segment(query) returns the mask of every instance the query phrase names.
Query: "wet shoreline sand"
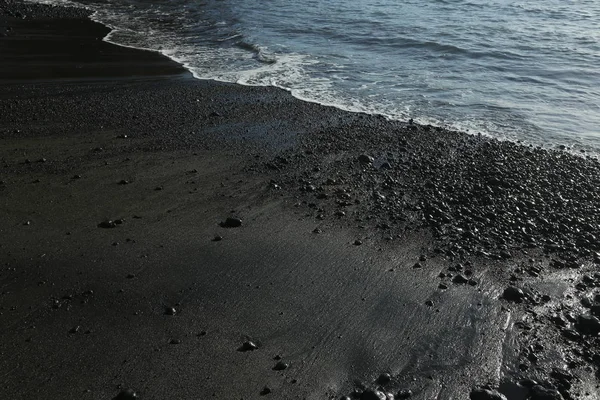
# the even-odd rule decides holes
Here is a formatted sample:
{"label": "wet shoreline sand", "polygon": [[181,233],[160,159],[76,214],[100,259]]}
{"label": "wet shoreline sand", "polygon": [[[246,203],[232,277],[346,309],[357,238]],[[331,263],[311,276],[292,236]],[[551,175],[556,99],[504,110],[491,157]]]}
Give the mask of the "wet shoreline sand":
{"label": "wet shoreline sand", "polygon": [[[590,315],[596,313],[594,262],[596,257],[598,163],[575,156],[358,114],[298,101],[284,91],[194,80],[184,69],[157,54],[114,46],[98,40],[109,30],[86,19],[83,11],[7,2],[1,4],[2,51],[0,93],[2,254],[0,270],[0,398],[113,398],[129,387],[141,398],[251,398],[320,399],[347,396],[369,399],[388,391],[399,399],[410,390],[413,398],[465,398],[478,386],[488,384],[515,399],[548,395],[593,399],[599,355],[593,352],[598,332]],[[243,220],[239,228],[219,225],[229,217]],[[480,398],[494,398],[491,390],[472,393]],[[254,351],[240,351],[248,340],[257,345]]]}

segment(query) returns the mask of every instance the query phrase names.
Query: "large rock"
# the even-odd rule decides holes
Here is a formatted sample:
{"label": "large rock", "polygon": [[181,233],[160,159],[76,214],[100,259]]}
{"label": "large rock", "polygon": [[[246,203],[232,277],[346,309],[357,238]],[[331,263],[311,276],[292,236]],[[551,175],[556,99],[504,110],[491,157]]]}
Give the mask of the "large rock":
{"label": "large rock", "polygon": [[505,396],[497,391],[493,389],[489,388],[476,388],[471,391],[470,396],[470,400],[507,400]]}

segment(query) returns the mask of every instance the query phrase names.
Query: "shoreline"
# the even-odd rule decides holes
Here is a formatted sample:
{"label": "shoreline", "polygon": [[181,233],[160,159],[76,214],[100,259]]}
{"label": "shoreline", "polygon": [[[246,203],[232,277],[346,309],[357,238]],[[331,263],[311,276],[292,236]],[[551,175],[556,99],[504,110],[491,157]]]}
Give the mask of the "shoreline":
{"label": "shoreline", "polygon": [[[510,399],[595,398],[598,337],[595,263],[600,262],[596,240],[600,226],[600,205],[595,195],[600,169],[596,161],[431,127],[401,123],[298,100],[282,89],[246,86],[193,79],[160,54],[98,42],[100,27],[72,9],[28,5],[5,0],[0,5],[27,16],[23,19],[0,17],[0,27],[11,25],[10,35],[0,38],[0,50],[24,48],[40,66],[54,65],[52,71],[24,70],[17,52],[1,61],[0,128],[0,190],[4,262],[0,267],[0,398],[113,398],[128,387],[142,398],[360,398],[405,398],[464,398],[499,399],[498,390]],[[229,217],[242,219],[240,228],[221,224]],[[258,349],[240,352],[250,340]],[[83,55],[73,50],[84,46],[90,49]]]}

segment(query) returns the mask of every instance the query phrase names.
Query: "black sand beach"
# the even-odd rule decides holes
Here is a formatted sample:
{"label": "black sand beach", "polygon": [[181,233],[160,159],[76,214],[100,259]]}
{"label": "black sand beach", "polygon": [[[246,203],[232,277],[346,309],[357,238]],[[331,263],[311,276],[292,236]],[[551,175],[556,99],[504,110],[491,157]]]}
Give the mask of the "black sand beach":
{"label": "black sand beach", "polygon": [[183,68],[158,54],[111,45],[101,40],[109,29],[88,20],[85,11],[0,0],[0,329],[0,399],[261,399],[401,399],[597,399],[600,317],[598,236],[600,232],[599,163],[592,159],[413,124],[397,122],[299,101],[281,90],[195,80]]}

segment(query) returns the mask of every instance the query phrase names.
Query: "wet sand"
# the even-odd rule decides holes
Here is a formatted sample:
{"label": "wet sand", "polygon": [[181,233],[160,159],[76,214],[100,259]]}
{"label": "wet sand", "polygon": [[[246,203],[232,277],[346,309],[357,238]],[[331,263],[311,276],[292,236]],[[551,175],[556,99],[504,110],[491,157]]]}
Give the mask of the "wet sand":
{"label": "wet sand", "polygon": [[[133,398],[124,391],[131,388],[142,399],[244,398],[325,399],[347,396],[363,399],[394,398],[501,398],[498,389],[511,399],[596,398],[597,340],[596,259],[599,163],[559,151],[549,151],[364,115],[298,101],[284,91],[195,80],[182,67],[155,53],[117,47],[98,40],[109,30],[88,20],[81,10],[0,2],[0,163],[0,255],[0,399]],[[226,218],[241,219],[240,227],[226,227]]]}

